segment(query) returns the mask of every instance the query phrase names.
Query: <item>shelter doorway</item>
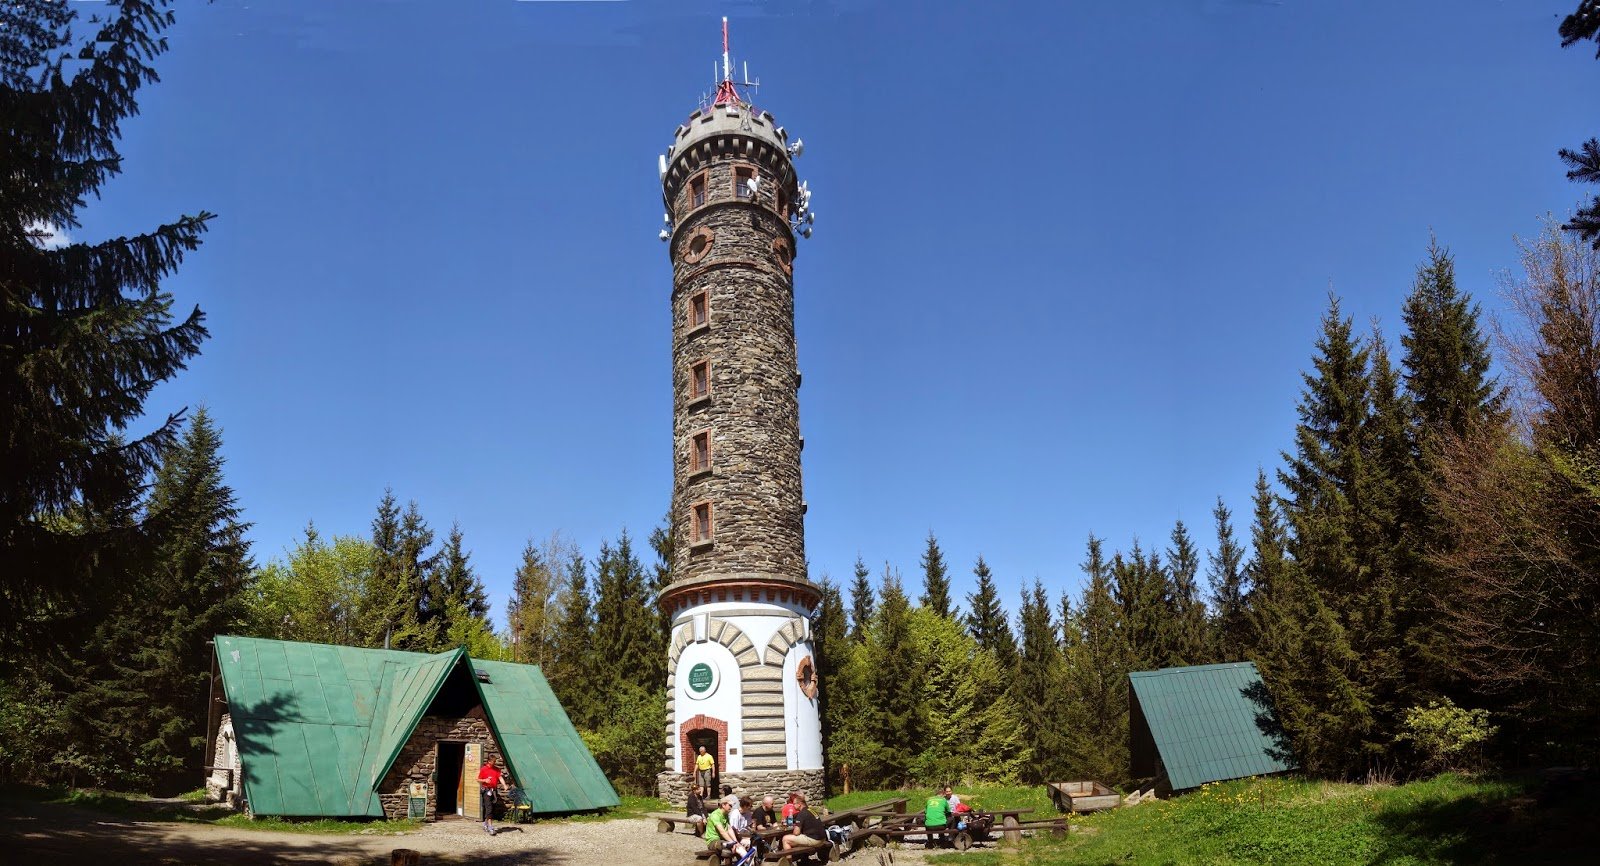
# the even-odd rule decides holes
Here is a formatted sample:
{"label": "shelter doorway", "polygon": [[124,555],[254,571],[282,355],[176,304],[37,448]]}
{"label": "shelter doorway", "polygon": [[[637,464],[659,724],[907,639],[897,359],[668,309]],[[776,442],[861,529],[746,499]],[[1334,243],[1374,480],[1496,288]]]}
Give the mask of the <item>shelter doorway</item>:
{"label": "shelter doorway", "polygon": [[435,766],[436,818],[454,817],[461,814],[463,769],[465,762],[465,742],[437,742],[437,753]]}
{"label": "shelter doorway", "polygon": [[687,737],[689,745],[689,768],[692,772],[694,758],[698,753],[699,747],[704,746],[708,754],[717,758],[717,762],[714,766],[712,782],[712,790],[708,793],[708,797],[715,798],[720,784],[720,774],[723,769],[719,744],[719,736],[717,730],[706,728],[690,730]]}

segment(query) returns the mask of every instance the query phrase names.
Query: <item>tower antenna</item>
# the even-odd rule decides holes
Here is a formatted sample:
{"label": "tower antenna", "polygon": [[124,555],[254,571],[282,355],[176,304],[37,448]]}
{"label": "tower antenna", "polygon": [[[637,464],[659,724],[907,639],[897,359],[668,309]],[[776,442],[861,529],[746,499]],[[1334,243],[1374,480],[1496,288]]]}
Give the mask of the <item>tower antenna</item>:
{"label": "tower antenna", "polygon": [[[725,15],[722,19],[722,74],[713,99],[713,105],[737,105],[743,103],[733,80],[729,47],[728,20]],[[750,82],[740,82],[746,85]]]}

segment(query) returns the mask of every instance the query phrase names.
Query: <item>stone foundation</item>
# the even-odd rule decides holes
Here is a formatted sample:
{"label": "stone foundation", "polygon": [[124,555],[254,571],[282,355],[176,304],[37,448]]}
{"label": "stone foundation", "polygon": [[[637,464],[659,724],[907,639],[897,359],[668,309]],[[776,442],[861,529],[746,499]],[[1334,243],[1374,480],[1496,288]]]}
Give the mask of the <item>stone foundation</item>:
{"label": "stone foundation", "polygon": [[[719,784],[730,786],[737,796],[750,796],[759,803],[761,797],[771,795],[780,805],[791,790],[799,790],[805,794],[814,811],[819,809],[825,798],[825,785],[824,770],[818,769],[751,771],[735,773],[722,773],[719,778]],[[657,795],[676,806],[686,803],[691,779],[686,773],[665,772],[658,775]]]}
{"label": "stone foundation", "polygon": [[[427,807],[426,820],[432,821],[436,818],[438,781],[434,777],[438,753],[437,745],[440,741],[483,743],[485,758],[506,769],[504,760],[479,707],[472,710],[464,718],[423,717],[379,787],[379,796],[386,819],[401,819],[407,817],[411,782],[419,782],[427,785]],[[507,784],[517,784],[509,778]]]}
{"label": "stone foundation", "polygon": [[238,808],[242,805],[243,796],[242,791],[241,765],[234,741],[234,734],[230,713],[221,716],[217,733],[214,739],[211,764],[214,768],[207,776],[205,787],[208,801]]}

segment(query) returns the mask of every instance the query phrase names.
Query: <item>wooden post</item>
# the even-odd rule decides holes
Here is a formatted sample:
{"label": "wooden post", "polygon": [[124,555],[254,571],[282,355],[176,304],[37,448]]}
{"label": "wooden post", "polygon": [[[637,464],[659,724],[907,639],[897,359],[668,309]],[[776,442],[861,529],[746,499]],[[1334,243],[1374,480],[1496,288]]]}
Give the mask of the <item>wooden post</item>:
{"label": "wooden post", "polygon": [[420,866],[421,862],[421,854],[418,850],[401,848],[391,850],[390,866]]}

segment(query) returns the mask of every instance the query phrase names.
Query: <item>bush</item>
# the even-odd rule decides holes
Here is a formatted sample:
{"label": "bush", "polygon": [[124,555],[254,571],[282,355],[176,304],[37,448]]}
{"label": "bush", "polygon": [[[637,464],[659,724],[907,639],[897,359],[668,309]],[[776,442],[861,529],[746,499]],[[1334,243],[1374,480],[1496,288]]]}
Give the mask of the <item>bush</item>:
{"label": "bush", "polygon": [[1402,731],[1396,738],[1397,742],[1408,742],[1415,748],[1426,771],[1435,773],[1450,770],[1474,770],[1482,766],[1483,746],[1499,729],[1489,723],[1489,713],[1482,709],[1469,710],[1456,706],[1448,697],[1406,710],[1402,722]]}

